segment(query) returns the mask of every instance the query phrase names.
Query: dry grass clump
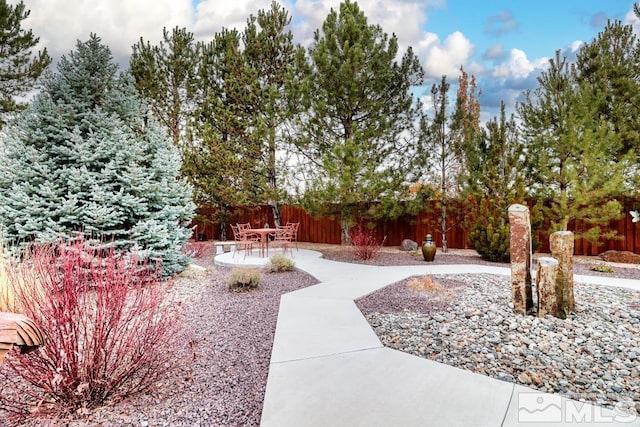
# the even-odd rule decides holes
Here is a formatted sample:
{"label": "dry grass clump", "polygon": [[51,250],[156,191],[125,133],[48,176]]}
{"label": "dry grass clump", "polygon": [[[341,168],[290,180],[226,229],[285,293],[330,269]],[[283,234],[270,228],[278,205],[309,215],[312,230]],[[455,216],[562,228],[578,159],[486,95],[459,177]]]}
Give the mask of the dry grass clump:
{"label": "dry grass clump", "polygon": [[613,273],[614,271],[615,270],[611,267],[603,264],[597,264],[590,267],[590,270],[598,272],[607,273]]}
{"label": "dry grass clump", "polygon": [[295,267],[294,261],[282,255],[276,255],[271,258],[269,262],[266,266],[266,270],[271,273],[292,271]]}
{"label": "dry grass clump", "polygon": [[442,285],[429,276],[420,276],[416,277],[413,277],[408,280],[407,285],[409,288],[417,292],[426,292],[443,295],[449,294],[451,292],[449,290],[442,287]]}
{"label": "dry grass clump", "polygon": [[179,275],[179,277],[190,279],[201,278],[212,271],[204,267],[200,266],[196,264],[188,264],[185,268]]}
{"label": "dry grass clump", "polygon": [[13,306],[13,300],[14,302],[13,294],[10,289],[8,285],[7,275],[6,274],[4,258],[0,252],[0,312],[8,312]]}
{"label": "dry grass clump", "polygon": [[234,268],[232,271],[228,281],[228,290],[234,292],[243,292],[258,288],[261,281],[261,275],[260,270],[253,268]]}
{"label": "dry grass clump", "polygon": [[5,259],[3,255],[4,251],[4,247],[3,243],[2,234],[0,234],[0,311],[6,312],[10,312],[14,307],[14,296],[8,281],[5,262]]}

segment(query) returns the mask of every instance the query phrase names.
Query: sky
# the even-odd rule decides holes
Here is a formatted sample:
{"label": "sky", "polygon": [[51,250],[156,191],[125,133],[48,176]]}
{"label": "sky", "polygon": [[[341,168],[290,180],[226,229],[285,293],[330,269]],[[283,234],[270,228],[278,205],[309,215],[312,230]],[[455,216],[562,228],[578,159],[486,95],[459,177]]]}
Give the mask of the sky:
{"label": "sky", "polygon": [[[632,0],[412,0],[359,0],[358,4],[370,23],[380,25],[386,33],[395,33],[403,50],[410,46],[419,58],[426,74],[425,85],[413,91],[428,103],[429,88],[445,74],[450,83],[456,84],[461,66],[470,74],[475,76],[482,94],[480,98],[483,121],[496,114],[502,100],[511,112],[523,91],[537,87],[537,77],[558,49],[571,60],[583,42],[590,43],[605,27],[608,20],[618,20],[635,26],[636,34],[640,34],[640,23],[632,12]],[[77,40],[85,41],[93,31],[111,48],[114,57],[123,67],[127,67],[132,45],[142,38],[154,44],[160,41],[163,28],[186,27],[198,40],[209,41],[222,27],[243,29],[249,16],[270,7],[270,0],[22,0],[32,14],[23,23],[23,28],[32,29],[54,60],[74,50]],[[340,0],[280,0],[280,4],[286,8],[291,16],[295,42],[308,47],[312,40],[313,32],[321,26],[331,8],[339,9]]]}

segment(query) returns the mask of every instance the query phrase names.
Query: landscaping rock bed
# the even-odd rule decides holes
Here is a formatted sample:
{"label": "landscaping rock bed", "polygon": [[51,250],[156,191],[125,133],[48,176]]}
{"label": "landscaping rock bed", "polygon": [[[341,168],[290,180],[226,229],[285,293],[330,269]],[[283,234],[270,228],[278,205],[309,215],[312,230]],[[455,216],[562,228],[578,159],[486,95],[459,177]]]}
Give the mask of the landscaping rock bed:
{"label": "landscaping rock bed", "polygon": [[[184,334],[185,350],[166,348],[178,357],[184,358],[184,368],[170,377],[149,393],[85,413],[77,420],[54,420],[32,419],[23,425],[36,427],[66,425],[76,427],[101,426],[259,426],[275,329],[281,295],[317,283],[315,279],[305,273],[297,271],[282,273],[264,274],[258,289],[245,293],[228,292],[227,283],[231,268],[212,267],[209,259],[199,263],[211,268],[203,273],[192,273],[192,277],[176,278],[172,292],[175,303],[184,306],[185,325]],[[0,409],[0,425],[8,425],[2,414]]]}
{"label": "landscaping rock bed", "polygon": [[[605,286],[575,284],[576,310],[566,321],[552,317],[539,318],[514,314],[511,300],[509,276],[471,275],[428,276],[433,280],[412,278],[385,288],[356,302],[385,346],[513,383],[634,414],[640,414],[640,292]],[[603,264],[599,260],[578,259],[574,267],[574,273],[635,279],[640,281],[640,268],[614,266],[612,273],[598,273],[591,270],[591,266]],[[439,261],[443,263],[464,263],[457,255],[441,255]],[[395,256],[383,256],[388,266],[395,261]]]}

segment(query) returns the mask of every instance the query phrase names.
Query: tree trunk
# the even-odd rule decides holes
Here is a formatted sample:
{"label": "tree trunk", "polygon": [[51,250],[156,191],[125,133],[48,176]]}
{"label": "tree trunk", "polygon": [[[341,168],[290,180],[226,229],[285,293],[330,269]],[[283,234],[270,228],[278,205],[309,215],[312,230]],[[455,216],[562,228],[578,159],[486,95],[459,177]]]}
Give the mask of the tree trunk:
{"label": "tree trunk", "polygon": [[447,193],[446,170],[446,155],[445,153],[446,145],[444,137],[445,133],[444,125],[444,121],[443,121],[441,130],[442,134],[442,138],[441,166],[441,183],[442,199],[441,222],[442,244],[442,252],[447,253],[448,251],[446,234],[447,228]]}
{"label": "tree trunk", "polygon": [[344,245],[351,245],[350,228],[348,221],[344,219],[341,219],[341,225],[340,223],[341,233],[341,244]]}
{"label": "tree trunk", "polygon": [[447,204],[446,199],[442,199],[442,213],[441,222],[442,244],[442,252],[444,253],[448,252],[446,233],[447,231]]}
{"label": "tree trunk", "polygon": [[274,222],[274,227],[277,227],[283,225],[282,222],[281,214],[279,206],[277,203],[273,203],[269,205],[271,209]]}
{"label": "tree trunk", "polygon": [[223,221],[223,222],[220,223],[220,240],[222,241],[226,241],[227,239],[227,232],[226,234],[227,227],[227,223]]}
{"label": "tree trunk", "polygon": [[273,123],[271,127],[272,130],[269,138],[269,142],[268,179],[268,185],[270,194],[269,198],[274,201],[268,203],[271,208],[275,228],[282,225],[281,215],[279,205],[277,201],[280,200],[278,194],[276,160],[276,146],[275,135],[273,129],[277,128]]}

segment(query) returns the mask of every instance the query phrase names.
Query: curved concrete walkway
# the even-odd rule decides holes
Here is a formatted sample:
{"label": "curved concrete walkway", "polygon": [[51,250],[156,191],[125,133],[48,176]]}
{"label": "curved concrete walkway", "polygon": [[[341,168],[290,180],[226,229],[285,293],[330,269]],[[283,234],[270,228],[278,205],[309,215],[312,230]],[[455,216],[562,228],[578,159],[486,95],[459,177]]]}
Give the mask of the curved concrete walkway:
{"label": "curved concrete walkway", "polygon": [[[583,424],[593,426],[640,426],[640,419],[505,382],[384,347],[353,301],[388,285],[414,275],[427,274],[488,273],[509,276],[510,269],[477,265],[439,265],[384,267],[335,262],[323,259],[319,252],[300,249],[292,254],[297,267],[316,277],[321,283],[282,296],[279,310],[261,422],[262,427],[317,427],[432,426],[437,427],[558,426]],[[640,281],[606,278],[606,284],[640,290]],[[237,264],[242,257],[224,253],[214,258],[217,264]],[[602,283],[604,279],[577,275],[576,282]],[[245,265],[261,265],[265,260],[246,257],[240,262]]]}

